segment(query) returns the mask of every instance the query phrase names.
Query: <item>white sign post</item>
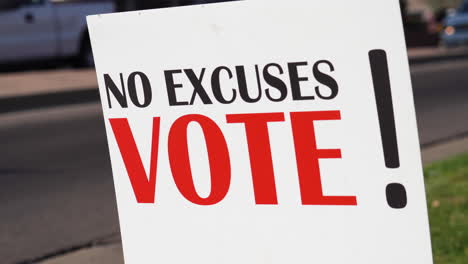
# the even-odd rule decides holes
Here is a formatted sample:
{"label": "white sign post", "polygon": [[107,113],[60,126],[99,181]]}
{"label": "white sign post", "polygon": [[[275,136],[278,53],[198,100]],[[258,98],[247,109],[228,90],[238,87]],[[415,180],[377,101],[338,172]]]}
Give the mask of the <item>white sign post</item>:
{"label": "white sign post", "polygon": [[88,18],[113,170],[126,264],[157,263],[198,263],[209,264],[268,263],[358,263],[381,264],[432,263],[430,240],[422,169],[409,70],[398,1],[297,0],[293,1],[248,1],[93,16]]}

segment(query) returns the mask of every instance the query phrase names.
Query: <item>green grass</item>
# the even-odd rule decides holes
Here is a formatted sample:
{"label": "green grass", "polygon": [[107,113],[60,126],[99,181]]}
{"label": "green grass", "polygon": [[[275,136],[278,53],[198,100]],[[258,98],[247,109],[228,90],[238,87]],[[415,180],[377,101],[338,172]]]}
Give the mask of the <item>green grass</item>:
{"label": "green grass", "polygon": [[426,167],[424,171],[428,198],[429,217],[430,221],[434,260],[435,264],[468,264],[468,154],[465,154],[446,161],[436,163]]}

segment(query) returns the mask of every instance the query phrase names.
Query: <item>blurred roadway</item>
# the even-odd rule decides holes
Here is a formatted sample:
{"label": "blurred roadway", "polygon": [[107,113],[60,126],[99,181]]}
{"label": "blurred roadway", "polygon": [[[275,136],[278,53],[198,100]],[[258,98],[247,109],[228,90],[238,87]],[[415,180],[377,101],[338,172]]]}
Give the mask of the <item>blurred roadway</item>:
{"label": "blurred roadway", "polygon": [[[104,127],[100,107],[97,103],[79,105],[5,114],[0,114],[0,143],[3,153],[0,160],[1,189],[0,196],[0,255],[2,263],[17,263],[66,250],[118,232],[118,223],[113,186]],[[468,59],[459,61],[418,65],[412,66],[412,72],[421,143],[426,145],[468,132]]]}
{"label": "blurred roadway", "polygon": [[70,248],[119,232],[113,186],[104,127],[99,105],[95,103],[91,104],[65,107],[36,111],[22,112],[0,116],[0,144],[2,151],[0,162],[1,187],[0,198],[0,263],[20,263],[25,260],[35,259],[45,255]]}
{"label": "blurred roadway", "polygon": [[413,65],[411,67],[412,79],[421,145],[425,146],[446,140],[452,137],[465,135],[468,136],[468,60],[459,60],[457,61],[429,64]]}

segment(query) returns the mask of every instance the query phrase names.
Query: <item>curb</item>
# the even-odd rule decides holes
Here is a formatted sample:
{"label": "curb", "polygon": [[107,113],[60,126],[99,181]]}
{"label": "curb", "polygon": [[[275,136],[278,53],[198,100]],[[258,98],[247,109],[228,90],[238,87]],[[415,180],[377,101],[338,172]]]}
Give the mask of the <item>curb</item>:
{"label": "curb", "polygon": [[464,132],[450,137],[444,138],[431,142],[425,144],[421,144],[421,151],[423,163],[424,165],[428,165],[435,162],[447,159],[451,157],[465,153],[468,151],[468,132]]}
{"label": "curb", "polygon": [[0,98],[0,113],[5,113],[19,111],[29,110],[46,107],[77,104],[96,101],[100,101],[98,90],[96,86],[91,88],[86,88],[68,91],[28,95],[15,97],[8,97]]}
{"label": "curb", "polygon": [[[56,264],[61,263],[70,263],[64,260],[87,258],[91,251],[96,258],[100,255],[105,255],[106,258],[113,259],[114,261],[110,262],[94,261],[89,260],[83,263],[115,263],[115,260],[123,260],[122,246],[120,234],[120,230],[114,234],[106,236],[78,245],[74,246],[54,252],[33,259],[25,260],[15,264],[34,264],[43,263],[45,264],[52,263]],[[109,248],[112,248],[111,252],[107,252]],[[74,263],[82,263],[84,262],[72,262]]]}
{"label": "curb", "polygon": [[468,51],[464,51],[466,52],[460,52],[449,54],[445,54],[429,56],[417,56],[409,57],[409,64],[412,65],[428,63],[435,62],[451,61],[458,60],[467,59],[468,57]]}
{"label": "curb", "polygon": [[36,263],[38,264],[124,264],[123,252],[122,248],[122,244],[117,243],[115,244],[106,245],[104,246],[92,247],[71,253],[66,255],[51,259],[48,259],[43,262]]}

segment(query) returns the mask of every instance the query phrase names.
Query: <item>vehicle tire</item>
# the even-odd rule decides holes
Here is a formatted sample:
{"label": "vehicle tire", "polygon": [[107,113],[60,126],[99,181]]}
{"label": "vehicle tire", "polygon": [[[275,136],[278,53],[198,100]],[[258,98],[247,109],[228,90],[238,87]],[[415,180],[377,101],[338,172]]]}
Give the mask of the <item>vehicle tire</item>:
{"label": "vehicle tire", "polygon": [[84,68],[92,68],[95,66],[94,61],[94,59],[89,38],[87,35],[86,36],[83,40],[81,47],[80,52],[78,59],[78,66]]}

